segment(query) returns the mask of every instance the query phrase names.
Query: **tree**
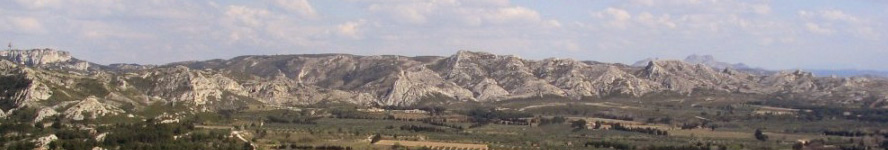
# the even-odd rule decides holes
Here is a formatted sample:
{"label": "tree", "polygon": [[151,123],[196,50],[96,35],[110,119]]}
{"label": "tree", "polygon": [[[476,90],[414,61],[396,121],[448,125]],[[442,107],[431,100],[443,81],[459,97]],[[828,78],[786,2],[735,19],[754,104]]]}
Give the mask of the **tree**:
{"label": "tree", "polygon": [[598,121],[596,121],[593,128],[596,129],[601,129],[601,127],[603,123],[604,122]]}
{"label": "tree", "polygon": [[52,128],[57,129],[61,129],[63,126],[61,122],[62,122],[61,119],[61,117],[56,117],[54,120],[54,121],[51,125]]}
{"label": "tree", "polygon": [[249,142],[245,142],[242,148],[245,149],[253,149],[253,147],[251,143]]}
{"label": "tree", "polygon": [[571,123],[571,127],[572,127],[576,129],[586,129],[587,127],[587,121],[583,119],[579,119],[581,120],[574,121]]}
{"label": "tree", "polygon": [[763,133],[760,129],[757,129],[754,134],[755,138],[758,140],[762,141],[766,141],[768,140],[768,136],[764,134]]}
{"label": "tree", "polygon": [[372,139],[371,137],[371,141],[370,143],[372,144],[377,142],[381,140],[381,135],[377,133],[378,134],[373,135]]}

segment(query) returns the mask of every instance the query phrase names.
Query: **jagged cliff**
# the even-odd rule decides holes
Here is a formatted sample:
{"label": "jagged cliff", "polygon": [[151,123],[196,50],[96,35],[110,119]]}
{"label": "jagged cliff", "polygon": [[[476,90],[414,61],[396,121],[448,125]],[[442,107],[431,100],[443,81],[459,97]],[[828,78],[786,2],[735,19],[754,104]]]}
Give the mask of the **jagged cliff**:
{"label": "jagged cliff", "polygon": [[10,50],[0,51],[0,58],[22,65],[31,67],[64,69],[69,70],[86,71],[92,68],[95,68],[93,64],[85,61],[79,60],[73,57],[67,51],[58,51],[50,49],[35,49],[31,50]]}
{"label": "jagged cliff", "polygon": [[[692,63],[676,60],[652,60],[641,66],[636,66],[552,58],[541,60],[529,60],[514,56],[495,55],[490,53],[463,51],[448,57],[429,56],[415,57],[393,56],[360,56],[345,54],[282,55],[268,56],[243,56],[225,60],[217,60],[182,62],[158,66],[145,66],[134,64],[99,65],[79,60],[62,51],[39,49],[35,50],[13,50],[0,52],[0,75],[4,83],[0,105],[0,116],[23,107],[52,108],[38,112],[61,113],[70,118],[85,118],[84,113],[101,116],[121,114],[154,104],[187,105],[194,111],[208,111],[224,107],[249,104],[272,105],[303,105],[324,102],[344,102],[365,105],[411,105],[429,102],[453,102],[468,101],[487,102],[543,96],[557,96],[575,99],[597,98],[613,96],[638,97],[653,93],[674,93],[690,95],[698,91],[711,91],[763,95],[789,94],[808,99],[839,103],[864,105],[868,107],[885,107],[888,82],[875,78],[819,78],[804,71],[781,71],[767,76],[727,67],[710,66],[705,63]],[[702,57],[702,62],[711,62],[711,57]]]}

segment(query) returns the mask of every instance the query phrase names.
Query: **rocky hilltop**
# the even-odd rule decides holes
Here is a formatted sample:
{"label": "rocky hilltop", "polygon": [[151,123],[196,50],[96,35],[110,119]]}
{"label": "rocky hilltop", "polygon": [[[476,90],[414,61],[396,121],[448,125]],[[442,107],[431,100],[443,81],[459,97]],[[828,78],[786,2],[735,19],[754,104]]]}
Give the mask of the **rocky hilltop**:
{"label": "rocky hilltop", "polygon": [[18,64],[26,66],[40,68],[61,67],[65,69],[75,70],[80,71],[85,71],[89,69],[93,65],[88,62],[79,60],[71,56],[68,52],[64,51],[58,51],[50,49],[35,49],[31,50],[10,50],[0,51],[0,58],[5,59]]}
{"label": "rocky hilltop", "polygon": [[[689,56],[682,60],[683,62],[691,64],[701,64],[718,70],[727,69],[737,70],[752,74],[763,76],[767,76],[776,73],[776,72],[758,68],[751,67],[745,64],[741,63],[730,63],[724,62],[717,60],[711,55],[698,55],[694,54]],[[647,66],[648,62],[657,60],[660,58],[648,58],[635,62],[632,66],[638,67],[642,67]]]}
{"label": "rocky hilltop", "polygon": [[395,105],[442,104],[458,102],[490,102],[551,96],[580,100],[610,97],[640,97],[653,94],[672,93],[679,95],[689,95],[703,91],[708,92],[759,95],[788,95],[825,104],[840,104],[858,107],[888,107],[888,83],[885,79],[857,77],[850,78],[818,77],[803,71],[778,71],[767,75],[723,66],[712,66],[712,58],[704,56],[694,57],[695,62],[675,60],[650,60],[638,66],[554,58],[539,60],[523,59],[519,57],[478,52],[462,51],[448,57],[432,56],[409,57],[392,55],[362,56],[346,54],[322,54],[255,56],[241,56],[225,60],[189,61],[156,66],[131,64],[100,65],[72,58],[67,52],[47,49],[0,51],[0,77],[3,87],[0,103],[1,115],[26,107],[44,109],[39,112],[62,114],[75,119],[92,118],[96,116],[122,114],[159,104],[191,106],[186,108],[192,111],[206,111],[250,105],[287,106],[334,102],[381,106]]}

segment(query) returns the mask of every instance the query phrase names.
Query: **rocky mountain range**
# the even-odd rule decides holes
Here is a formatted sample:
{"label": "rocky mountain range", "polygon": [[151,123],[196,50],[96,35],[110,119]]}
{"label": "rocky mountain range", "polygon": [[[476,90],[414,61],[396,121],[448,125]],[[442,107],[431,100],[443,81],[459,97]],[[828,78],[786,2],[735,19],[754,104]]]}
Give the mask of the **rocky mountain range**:
{"label": "rocky mountain range", "polygon": [[[687,63],[694,64],[700,64],[708,66],[718,70],[726,69],[730,69],[742,71],[748,73],[757,75],[764,76],[770,75],[776,73],[776,72],[759,68],[754,68],[742,63],[731,63],[723,62],[716,60],[713,56],[709,55],[698,55],[694,54],[686,57],[683,61]],[[646,66],[648,62],[660,59],[658,58],[648,58],[635,62],[632,66],[638,67],[642,67]]]}
{"label": "rocky mountain range", "polygon": [[888,108],[888,80],[863,77],[816,77],[811,73],[798,70],[790,71],[756,72],[741,68],[734,64],[712,63],[712,57],[698,56],[688,60],[651,60],[636,66],[555,58],[536,60],[523,59],[517,56],[499,55],[481,52],[462,51],[450,56],[425,56],[409,57],[392,55],[364,56],[345,54],[324,54],[243,56],[227,59],[181,62],[159,65],[118,64],[102,65],[74,58],[68,52],[48,49],[10,50],[0,52],[0,90],[0,117],[23,108],[38,108],[38,117],[59,114],[76,120],[105,115],[125,114],[159,104],[192,106],[189,111],[208,111],[246,105],[291,106],[333,102],[340,102],[371,106],[406,106],[426,103],[473,102],[485,103],[523,98],[554,96],[582,100],[610,97],[640,97],[653,94],[672,93],[680,95],[691,95],[699,91],[757,95],[789,95],[794,98],[826,104],[838,104],[860,107]]}

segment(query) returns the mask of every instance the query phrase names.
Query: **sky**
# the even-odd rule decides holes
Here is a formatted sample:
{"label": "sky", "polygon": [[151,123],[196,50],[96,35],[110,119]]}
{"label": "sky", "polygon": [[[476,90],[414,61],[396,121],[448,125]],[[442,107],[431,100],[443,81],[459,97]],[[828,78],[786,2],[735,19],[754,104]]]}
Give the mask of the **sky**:
{"label": "sky", "polygon": [[305,54],[316,53],[346,53],[362,55],[449,56],[460,50],[482,51],[531,59],[541,59],[553,57],[629,64],[645,58],[680,59],[692,54],[709,55],[726,62],[738,62],[769,69],[855,69],[888,70],[888,1],[878,0],[567,0],[560,1],[508,0],[292,0],[208,1],[204,0],[0,0],[0,42],[11,42],[16,49],[50,48],[72,52],[75,57],[102,64],[121,63],[156,64],[195,60],[222,59],[245,55]]}

